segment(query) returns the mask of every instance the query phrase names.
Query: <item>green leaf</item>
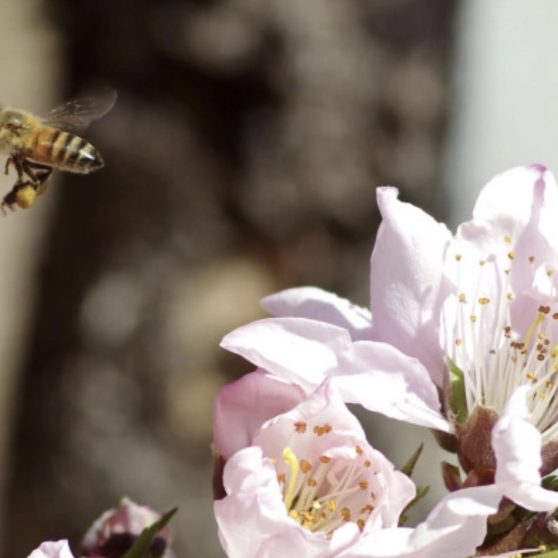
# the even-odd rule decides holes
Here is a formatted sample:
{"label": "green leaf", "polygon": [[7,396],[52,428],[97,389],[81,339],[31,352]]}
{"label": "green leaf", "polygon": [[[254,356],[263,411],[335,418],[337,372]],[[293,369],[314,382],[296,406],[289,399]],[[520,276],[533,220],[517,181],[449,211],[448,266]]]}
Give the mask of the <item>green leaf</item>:
{"label": "green leaf", "polygon": [[456,420],[460,424],[464,424],[468,416],[468,412],[465,392],[464,373],[455,363],[452,359],[448,358],[449,370],[449,402],[450,408]]}
{"label": "green leaf", "polygon": [[131,548],[126,552],[122,558],[151,558],[150,548],[153,541],[157,535],[169,522],[178,510],[178,508],[174,508],[166,513],[156,522],[143,530]]}
{"label": "green leaf", "polygon": [[401,472],[410,477],[411,477],[417,462],[423,450],[424,445],[422,442],[413,453],[402,468],[400,470]]}

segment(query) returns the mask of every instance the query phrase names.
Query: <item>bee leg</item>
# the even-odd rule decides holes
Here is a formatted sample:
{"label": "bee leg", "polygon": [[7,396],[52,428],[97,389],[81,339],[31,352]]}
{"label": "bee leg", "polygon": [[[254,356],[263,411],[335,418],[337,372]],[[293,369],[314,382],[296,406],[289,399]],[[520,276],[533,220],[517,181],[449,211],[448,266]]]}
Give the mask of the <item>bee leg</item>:
{"label": "bee leg", "polygon": [[32,163],[24,159],[23,164],[23,170],[35,185],[37,190],[38,194],[42,194],[46,189],[46,182],[49,178],[52,173],[53,168],[46,165],[36,163]]}
{"label": "bee leg", "polygon": [[4,174],[8,176],[10,164],[11,165],[14,164],[13,157],[11,156],[9,156],[6,161],[4,170]]}
{"label": "bee leg", "polygon": [[[36,163],[32,163],[24,158],[10,157],[6,167],[8,170],[10,164],[13,164],[18,174],[18,180],[11,190],[3,199],[0,205],[0,209],[5,216],[8,209],[15,210],[16,206],[23,208],[29,208],[34,204],[36,197],[44,192],[47,186],[46,183],[52,172],[53,168]],[[29,178],[24,180],[24,175]]]}
{"label": "bee leg", "polygon": [[16,205],[25,209],[32,206],[37,196],[37,189],[35,185],[28,181],[26,182],[17,182],[12,189],[3,199],[1,206],[4,216],[6,213],[6,209],[15,210]]}
{"label": "bee leg", "polygon": [[17,204],[17,194],[20,184],[18,183],[13,187],[9,193],[5,195],[0,206],[3,214],[5,217],[8,213],[7,209],[14,211]]}
{"label": "bee leg", "polygon": [[16,154],[9,157],[8,161],[7,161],[5,170],[9,170],[9,165],[12,163],[16,170],[18,178],[16,185],[23,182],[24,176],[24,166],[25,158],[21,155]]}

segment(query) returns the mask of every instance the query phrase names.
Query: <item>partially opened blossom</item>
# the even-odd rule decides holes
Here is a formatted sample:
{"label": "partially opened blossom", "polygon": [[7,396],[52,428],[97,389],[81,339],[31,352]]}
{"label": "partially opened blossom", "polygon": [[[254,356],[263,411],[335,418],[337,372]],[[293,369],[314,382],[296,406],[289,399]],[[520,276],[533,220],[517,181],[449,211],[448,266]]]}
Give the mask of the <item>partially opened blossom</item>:
{"label": "partially opened blossom", "polygon": [[[146,506],[139,505],[128,498],[123,498],[118,506],[105,512],[94,522],[85,535],[82,542],[83,555],[93,558],[121,558],[132,546],[142,531],[157,522],[162,517],[160,513]],[[151,557],[162,557],[170,544],[171,536],[170,527],[166,526],[154,538],[150,547]]]}
{"label": "partially opened blossom", "polygon": [[44,542],[27,557],[29,558],[74,558],[74,557],[71,551],[67,540],[61,540],[59,541],[50,541]]}

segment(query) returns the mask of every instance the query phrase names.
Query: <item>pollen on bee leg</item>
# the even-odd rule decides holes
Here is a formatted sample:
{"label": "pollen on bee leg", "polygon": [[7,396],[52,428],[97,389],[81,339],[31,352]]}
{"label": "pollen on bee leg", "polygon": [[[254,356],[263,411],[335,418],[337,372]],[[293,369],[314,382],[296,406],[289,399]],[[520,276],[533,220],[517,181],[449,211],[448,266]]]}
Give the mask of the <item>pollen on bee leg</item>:
{"label": "pollen on bee leg", "polygon": [[24,209],[30,208],[33,204],[37,195],[35,188],[29,185],[27,185],[18,189],[15,195],[15,200],[18,206]]}

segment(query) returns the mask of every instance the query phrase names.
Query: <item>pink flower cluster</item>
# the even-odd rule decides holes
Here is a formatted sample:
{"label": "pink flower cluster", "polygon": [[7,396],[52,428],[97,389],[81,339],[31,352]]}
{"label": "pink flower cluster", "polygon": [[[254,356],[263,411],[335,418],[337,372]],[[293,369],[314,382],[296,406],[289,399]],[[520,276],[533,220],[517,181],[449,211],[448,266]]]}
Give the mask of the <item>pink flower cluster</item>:
{"label": "pink flower cluster", "polygon": [[[265,298],[261,304],[273,316],[241,327],[224,337],[222,346],[253,363],[257,370],[220,390],[215,406],[214,435],[216,501],[213,505],[223,548],[230,558],[362,558],[465,558],[476,553],[509,556],[544,543],[548,549],[558,548],[558,540],[549,523],[558,504],[557,484],[549,474],[558,467],[558,244],[558,188],[551,174],[539,165],[510,170],[491,181],[479,195],[471,220],[460,225],[455,235],[417,207],[400,201],[395,188],[378,188],[377,199],[383,220],[372,252],[370,279],[370,311],[315,287],[290,289]],[[450,491],[416,528],[401,526],[402,514],[416,496],[415,484],[370,444],[347,403],[358,403],[368,410],[438,431],[446,449],[456,452],[461,468],[444,464],[444,479]]]}

